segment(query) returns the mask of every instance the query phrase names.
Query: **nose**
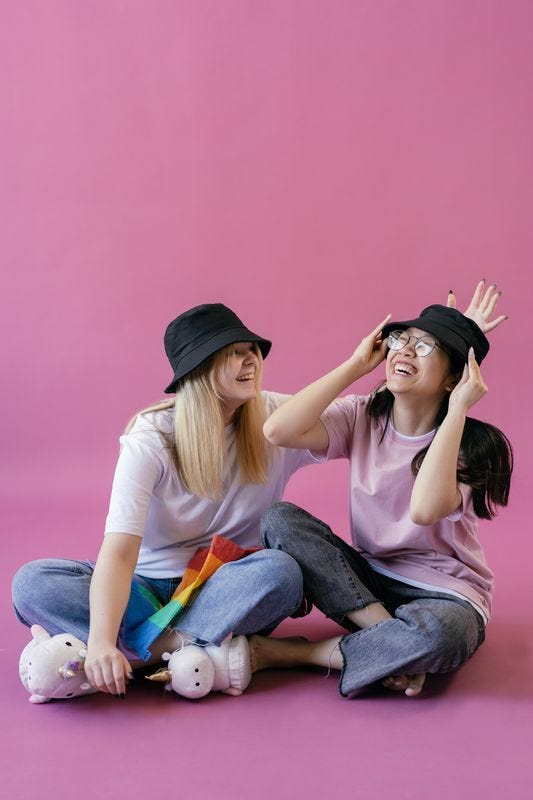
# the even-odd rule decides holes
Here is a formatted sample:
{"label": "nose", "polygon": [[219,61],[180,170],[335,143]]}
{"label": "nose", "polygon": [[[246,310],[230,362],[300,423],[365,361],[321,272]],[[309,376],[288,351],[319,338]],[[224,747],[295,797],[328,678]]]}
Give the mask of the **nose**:
{"label": "nose", "polygon": [[415,347],[417,340],[413,335],[409,336],[409,340],[399,352],[404,355],[408,355],[412,357],[416,357],[416,352]]}
{"label": "nose", "polygon": [[256,353],[252,350],[246,354],[244,361],[244,364],[250,365],[252,364],[256,364],[258,363],[258,359]]}
{"label": "nose", "polygon": [[400,352],[405,355],[408,355],[412,357],[416,357],[416,353],[414,345],[414,341],[411,337],[409,341]]}

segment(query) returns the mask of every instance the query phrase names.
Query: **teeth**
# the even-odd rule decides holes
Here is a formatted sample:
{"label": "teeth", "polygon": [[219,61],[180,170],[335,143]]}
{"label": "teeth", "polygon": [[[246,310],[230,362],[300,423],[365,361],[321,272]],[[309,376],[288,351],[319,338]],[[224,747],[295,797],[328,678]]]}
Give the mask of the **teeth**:
{"label": "teeth", "polygon": [[255,376],[254,373],[249,373],[247,374],[237,378],[236,380],[239,381],[244,381],[253,380]]}
{"label": "teeth", "polygon": [[414,374],[416,370],[410,365],[402,363],[395,365],[394,370],[395,374],[405,374],[410,375]]}

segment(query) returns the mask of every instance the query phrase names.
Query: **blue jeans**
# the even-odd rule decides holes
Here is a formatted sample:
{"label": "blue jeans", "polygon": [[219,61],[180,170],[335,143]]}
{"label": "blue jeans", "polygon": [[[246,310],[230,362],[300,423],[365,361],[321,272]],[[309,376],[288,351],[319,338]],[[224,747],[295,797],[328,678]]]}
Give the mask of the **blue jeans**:
{"label": "blue jeans", "polygon": [[[280,622],[299,608],[302,600],[302,575],[297,563],[285,553],[266,550],[260,550],[242,559],[223,565],[205,583],[191,603],[176,620],[175,629],[191,635],[198,642],[219,645],[230,634],[238,635],[273,630]],[[93,569],[91,563],[64,559],[41,559],[24,565],[15,574],[12,588],[14,609],[17,617],[24,625],[40,624],[52,635],[64,632],[71,633],[87,643],[89,631],[89,590]],[[133,592],[140,586],[146,586],[164,605],[168,602],[181,578],[155,579],[134,575],[132,585]],[[133,655],[119,638],[118,645],[129,657]],[[130,623],[126,609],[122,629]],[[140,620],[136,618],[131,624],[138,624]]]}
{"label": "blue jeans", "polygon": [[[302,509],[283,501],[274,505],[264,514],[261,525],[263,544],[267,547],[289,553],[298,563],[302,569],[305,597],[326,615],[351,632],[340,640],[340,648],[344,663],[339,687],[342,695],[347,696],[389,675],[449,672],[459,668],[484,640],[484,621],[469,602],[450,595],[418,588],[377,573],[355,549],[331,532],[328,526]],[[393,617],[360,631],[346,616],[351,611],[365,607],[374,602],[381,602]]]}

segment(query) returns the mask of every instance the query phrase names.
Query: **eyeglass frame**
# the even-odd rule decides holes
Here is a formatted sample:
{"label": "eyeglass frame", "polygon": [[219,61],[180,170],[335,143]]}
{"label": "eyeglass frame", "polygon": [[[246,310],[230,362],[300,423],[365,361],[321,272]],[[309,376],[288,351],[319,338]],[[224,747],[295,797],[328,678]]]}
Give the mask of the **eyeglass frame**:
{"label": "eyeglass frame", "polygon": [[[387,345],[391,351],[396,352],[400,351],[410,344],[411,339],[415,339],[416,343],[413,348],[418,357],[423,357],[421,358],[431,355],[435,348],[442,349],[440,345],[431,334],[428,333],[421,337],[417,337],[412,334],[408,334],[406,330],[397,329],[390,332],[387,337]],[[416,349],[419,342],[428,338],[433,341],[433,345],[427,353],[423,354],[417,353]],[[405,336],[409,338],[401,347],[395,348],[390,345],[389,340],[397,334]],[[399,336],[396,336],[396,340],[399,341]],[[429,347],[429,342],[425,342]]]}

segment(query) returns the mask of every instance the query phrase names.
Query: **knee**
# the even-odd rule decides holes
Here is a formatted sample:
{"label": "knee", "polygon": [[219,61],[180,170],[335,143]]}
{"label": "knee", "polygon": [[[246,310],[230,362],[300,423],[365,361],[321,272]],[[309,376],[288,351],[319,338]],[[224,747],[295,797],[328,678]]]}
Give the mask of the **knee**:
{"label": "knee", "polygon": [[449,615],[440,620],[437,654],[440,662],[440,671],[445,672],[456,670],[472,656],[479,644],[479,632],[474,610],[465,609],[457,603],[453,603],[454,607]]}
{"label": "knee", "polygon": [[76,562],[66,559],[40,559],[22,565],[15,574],[12,583],[12,598],[16,615],[23,622],[30,625],[40,617],[43,608],[55,609],[59,601],[70,595],[72,591],[72,584],[68,582],[74,577],[81,576],[86,583],[88,592],[88,583],[92,570],[81,562]]}
{"label": "knee", "polygon": [[419,657],[431,659],[433,668],[426,671],[437,672],[449,672],[457,669],[468,660],[478,646],[478,630],[472,613],[453,601],[441,601],[429,608],[417,609],[416,614],[411,615],[407,612],[404,616],[398,608],[396,616],[403,619],[416,637],[417,641],[416,649]]}
{"label": "knee", "polygon": [[274,550],[284,550],[283,545],[291,531],[291,522],[304,511],[290,502],[282,501],[274,504],[267,509],[262,516],[260,525],[261,539],[263,545]]}
{"label": "knee", "polygon": [[12,583],[12,589],[13,599],[21,600],[38,587],[42,588],[43,577],[46,572],[51,559],[41,559],[29,562],[21,566],[14,575]]}
{"label": "knee", "polygon": [[262,550],[261,555],[261,579],[264,586],[268,586],[269,593],[276,593],[293,598],[296,606],[300,604],[303,593],[303,578],[301,570],[297,562],[288,554],[280,550]]}
{"label": "knee", "polygon": [[44,584],[45,586],[44,575],[50,560],[48,559],[41,559],[24,564],[20,567],[15,574],[12,581],[12,599],[15,611],[21,621],[26,622],[24,618],[28,613],[31,617],[31,612],[38,594],[42,595]]}

